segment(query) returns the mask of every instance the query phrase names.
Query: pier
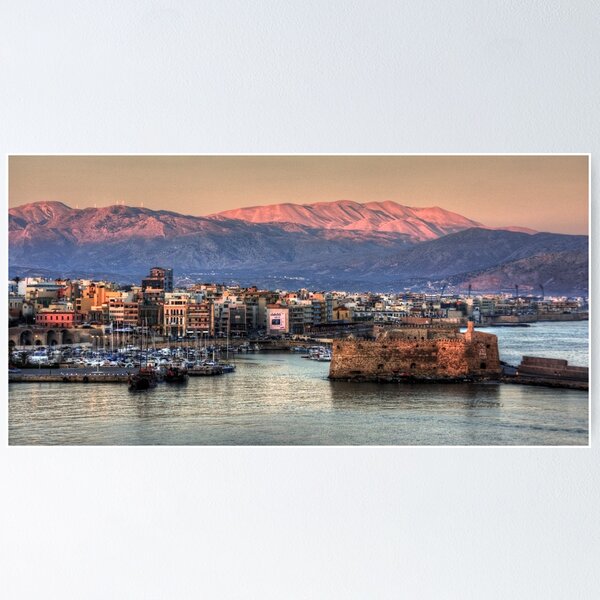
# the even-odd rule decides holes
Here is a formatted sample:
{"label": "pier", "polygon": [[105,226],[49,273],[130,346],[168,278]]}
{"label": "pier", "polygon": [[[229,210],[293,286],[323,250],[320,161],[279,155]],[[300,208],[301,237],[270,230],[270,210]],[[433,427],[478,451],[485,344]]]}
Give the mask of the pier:
{"label": "pier", "polygon": [[137,372],[138,369],[126,369],[110,367],[105,367],[100,369],[90,368],[56,368],[24,369],[14,373],[9,371],[9,383],[79,383],[83,384],[92,383],[122,383],[127,382],[130,374]]}

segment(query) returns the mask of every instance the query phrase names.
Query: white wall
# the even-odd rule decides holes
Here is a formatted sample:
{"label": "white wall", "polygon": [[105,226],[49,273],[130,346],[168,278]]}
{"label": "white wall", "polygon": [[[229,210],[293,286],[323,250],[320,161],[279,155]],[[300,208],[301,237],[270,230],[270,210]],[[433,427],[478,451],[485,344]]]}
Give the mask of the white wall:
{"label": "white wall", "polygon": [[[596,1],[402,2],[336,0],[295,2],[108,1],[102,2],[8,0],[0,16],[0,59],[2,67],[0,146],[2,153],[435,152],[590,152],[595,173],[600,152],[599,12]],[[592,449],[278,448],[7,448],[5,427],[1,461],[2,535],[0,576],[5,598],[85,599],[288,598],[599,598],[598,561],[600,550],[598,426],[594,418]],[[599,180],[592,178],[594,199]]]}

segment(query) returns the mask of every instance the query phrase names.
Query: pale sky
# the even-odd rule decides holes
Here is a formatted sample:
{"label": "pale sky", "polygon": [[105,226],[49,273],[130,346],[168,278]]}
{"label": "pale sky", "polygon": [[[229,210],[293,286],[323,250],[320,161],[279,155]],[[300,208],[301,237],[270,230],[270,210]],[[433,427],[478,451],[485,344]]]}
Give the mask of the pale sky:
{"label": "pale sky", "polygon": [[362,203],[391,200],[407,206],[439,206],[491,226],[519,225],[542,231],[588,234],[588,155],[492,156],[289,156],[10,156],[9,161],[9,203],[11,207],[38,201],[60,201],[72,207],[106,206],[123,202],[127,205],[170,210],[186,214],[203,215],[239,207],[287,202],[301,204],[345,199]]}

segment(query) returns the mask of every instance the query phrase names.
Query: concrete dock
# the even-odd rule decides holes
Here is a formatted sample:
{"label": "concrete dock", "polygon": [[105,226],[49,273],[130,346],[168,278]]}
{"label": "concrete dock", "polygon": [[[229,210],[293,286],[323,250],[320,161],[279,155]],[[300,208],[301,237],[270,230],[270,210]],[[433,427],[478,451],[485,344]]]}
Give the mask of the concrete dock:
{"label": "concrete dock", "polygon": [[9,373],[9,383],[41,383],[46,382],[69,383],[120,383],[127,382],[130,374],[138,371],[135,369],[126,369],[115,367],[105,367],[100,369],[92,368],[57,368],[23,369],[16,373]]}

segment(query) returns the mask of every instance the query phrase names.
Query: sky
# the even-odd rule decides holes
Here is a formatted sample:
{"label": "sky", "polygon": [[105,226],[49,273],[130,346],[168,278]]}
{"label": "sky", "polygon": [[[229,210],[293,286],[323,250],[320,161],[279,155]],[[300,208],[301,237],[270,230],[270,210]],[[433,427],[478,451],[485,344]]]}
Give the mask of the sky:
{"label": "sky", "polygon": [[575,234],[588,234],[588,155],[493,156],[410,156],[406,155],[356,156],[332,155],[220,156],[13,156],[9,157],[9,207],[40,201],[60,201],[74,208],[111,205],[121,203],[194,215],[204,215],[245,206],[285,203],[303,204],[341,200],[352,200],[360,203],[391,200],[404,205],[416,207],[440,206],[490,226],[522,226],[541,231]]}

